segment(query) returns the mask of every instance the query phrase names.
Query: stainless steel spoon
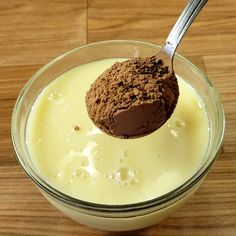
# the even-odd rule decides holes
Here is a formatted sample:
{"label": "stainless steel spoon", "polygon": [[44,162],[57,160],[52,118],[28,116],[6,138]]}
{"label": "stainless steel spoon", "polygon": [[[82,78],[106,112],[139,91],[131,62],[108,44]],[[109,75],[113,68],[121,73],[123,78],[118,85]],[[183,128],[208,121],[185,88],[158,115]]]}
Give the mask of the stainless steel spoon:
{"label": "stainless steel spoon", "polygon": [[204,6],[207,2],[209,0],[189,0],[188,4],[186,6],[173,27],[168,36],[164,45],[158,54],[157,58],[161,58],[165,60],[165,63],[167,63],[173,71],[173,58],[176,50],[180,42],[194,20]]}

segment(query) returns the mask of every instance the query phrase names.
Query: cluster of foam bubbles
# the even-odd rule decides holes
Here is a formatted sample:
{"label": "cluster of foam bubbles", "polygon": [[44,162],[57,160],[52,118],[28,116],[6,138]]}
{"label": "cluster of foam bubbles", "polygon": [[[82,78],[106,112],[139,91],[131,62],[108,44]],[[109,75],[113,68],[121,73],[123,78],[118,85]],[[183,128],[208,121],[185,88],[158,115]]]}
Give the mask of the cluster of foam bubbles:
{"label": "cluster of foam bubbles", "polygon": [[110,173],[106,174],[105,176],[108,180],[112,181],[117,184],[121,184],[125,186],[131,185],[132,186],[137,184],[138,183],[139,183],[138,173],[137,171],[132,169],[125,165],[125,158],[128,157],[129,154],[127,150],[125,150],[121,153],[123,154],[118,158],[118,166],[115,170]]}
{"label": "cluster of foam bubbles", "polygon": [[122,184],[126,186],[131,185],[136,185],[139,181],[139,179],[137,177],[137,171],[136,171],[124,166],[120,167],[113,172],[109,174],[106,174],[106,178],[113,181],[118,184]]}
{"label": "cluster of foam bubbles", "polygon": [[89,172],[88,172],[83,168],[77,168],[72,174],[70,179],[68,183],[70,184],[73,180],[73,179],[77,178],[86,179],[89,177]]}
{"label": "cluster of foam bubbles", "polygon": [[117,168],[107,173],[100,173],[96,168],[97,163],[101,161],[101,154],[95,142],[90,141],[84,148],[77,151],[71,150],[65,154],[65,156],[60,165],[64,167],[62,172],[59,172],[54,178],[64,179],[69,186],[75,181],[82,181],[98,175],[102,176],[111,181],[115,184],[121,184],[125,186],[133,186],[139,183],[138,173],[135,169],[130,168],[126,162],[126,158],[129,156],[129,152],[127,150],[123,150],[117,159]]}
{"label": "cluster of foam bubbles", "polygon": [[56,104],[60,104],[64,102],[64,98],[63,93],[59,88],[55,88],[51,90],[48,96],[48,99],[51,103]]}
{"label": "cluster of foam bubbles", "polygon": [[176,138],[180,137],[179,136],[179,132],[186,127],[186,125],[185,121],[178,119],[175,120],[171,123],[168,124],[168,126],[170,129],[170,133]]}
{"label": "cluster of foam bubbles", "polygon": [[90,173],[89,173],[87,169],[89,165],[89,161],[87,157],[88,156],[83,155],[83,149],[79,150],[81,151],[77,151],[71,150],[65,154],[65,155],[60,164],[63,168],[58,168],[62,170],[62,171],[56,174],[55,178],[60,179],[62,179],[67,182],[68,186],[69,185],[73,183],[73,181],[80,179],[84,179],[84,180],[88,178]]}

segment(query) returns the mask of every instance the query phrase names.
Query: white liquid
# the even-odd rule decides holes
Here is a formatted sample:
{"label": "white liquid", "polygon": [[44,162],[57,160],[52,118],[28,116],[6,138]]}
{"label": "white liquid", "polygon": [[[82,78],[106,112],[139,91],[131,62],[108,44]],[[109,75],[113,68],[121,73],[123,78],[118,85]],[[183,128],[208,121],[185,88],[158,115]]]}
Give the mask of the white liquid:
{"label": "white liquid", "polygon": [[85,95],[91,83],[107,68],[119,59],[106,59],[85,64],[71,70],[60,76],[44,89],[35,102],[30,113],[27,125],[27,145],[33,161],[40,175],[51,185],[64,193],[79,199],[96,203],[115,204],[121,204],[134,203],[151,199],[167,193],[187,181],[198,169],[203,161],[209,138],[209,128],[207,116],[203,102],[194,90],[185,82],[179,78],[180,96],[174,113],[164,126],[152,134],[141,138],[128,140],[115,138],[105,134],[94,126],[87,113],[85,102]]}

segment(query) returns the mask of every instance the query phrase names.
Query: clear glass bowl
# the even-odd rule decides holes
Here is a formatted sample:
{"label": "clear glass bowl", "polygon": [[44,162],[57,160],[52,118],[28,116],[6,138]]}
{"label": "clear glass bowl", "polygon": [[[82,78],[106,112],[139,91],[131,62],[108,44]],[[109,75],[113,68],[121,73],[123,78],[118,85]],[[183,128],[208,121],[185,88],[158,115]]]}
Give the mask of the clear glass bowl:
{"label": "clear glass bowl", "polygon": [[183,57],[177,54],[175,55],[174,64],[175,73],[181,77],[197,90],[205,103],[208,114],[210,126],[210,139],[208,147],[205,154],[204,161],[195,174],[190,179],[174,190],[160,197],[147,201],[133,204],[119,205],[110,205],[96,204],[79,200],[64,194],[46,183],[44,179],[40,178],[32,162],[26,146],[26,141],[25,134],[27,119],[31,108],[34,102],[44,87],[61,74],[79,65],[93,61],[106,58],[128,58],[136,56],[147,56],[154,55],[161,48],[153,44],[143,42],[123,40],[114,40],[95,43],[76,48],[61,55],[50,62],[34,74],[21,91],[15,105],[12,116],[11,134],[16,156],[20,164],[28,176],[36,185],[45,197],[56,207],[69,217],[83,224],[99,229],[111,231],[120,231],[140,229],[157,223],[171,214],[180,207],[190,198],[200,185],[218,154],[222,144],[225,125],[225,120],[223,108],[218,93],[205,74],[194,65]]}

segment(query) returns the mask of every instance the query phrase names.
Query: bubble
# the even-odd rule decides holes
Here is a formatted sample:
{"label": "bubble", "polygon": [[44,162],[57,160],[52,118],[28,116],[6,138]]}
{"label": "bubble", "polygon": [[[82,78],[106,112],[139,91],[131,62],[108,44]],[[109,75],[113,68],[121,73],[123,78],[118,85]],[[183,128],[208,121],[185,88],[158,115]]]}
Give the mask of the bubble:
{"label": "bubble", "polygon": [[174,120],[174,127],[178,129],[184,128],[186,126],[185,122],[180,120],[176,120],[175,122]]}
{"label": "bubble", "polygon": [[183,120],[178,119],[177,118],[174,122],[167,126],[170,128],[170,132],[173,137],[178,138],[180,133],[180,130],[184,128],[185,128],[186,124]]}
{"label": "bubble", "polygon": [[178,138],[179,134],[178,136],[178,131],[177,131],[173,129],[172,128],[170,132],[172,135],[173,136],[176,138]]}
{"label": "bubble", "polygon": [[63,102],[64,101],[63,96],[63,95],[62,91],[58,88],[54,88],[49,94],[48,96],[48,100],[53,103],[55,104],[59,104]]}
{"label": "bubble", "polygon": [[122,158],[120,158],[118,159],[119,163],[123,163],[124,161],[124,159]]}
{"label": "bubble", "polygon": [[138,171],[130,169],[130,168],[122,166],[114,172],[105,174],[105,178],[106,178],[111,181],[117,184],[120,184],[124,186],[133,186],[139,183],[138,175]]}
{"label": "bubble", "polygon": [[116,178],[118,181],[122,181],[129,180],[132,176],[133,178],[134,173],[133,171],[125,167],[120,167],[116,172]]}
{"label": "bubble", "polygon": [[79,178],[86,179],[89,175],[89,174],[86,170],[82,169],[78,169],[74,171],[72,175],[72,178]]}
{"label": "bubble", "polygon": [[105,177],[111,180],[114,179],[115,179],[115,174],[113,173],[109,173],[111,174],[106,174]]}

